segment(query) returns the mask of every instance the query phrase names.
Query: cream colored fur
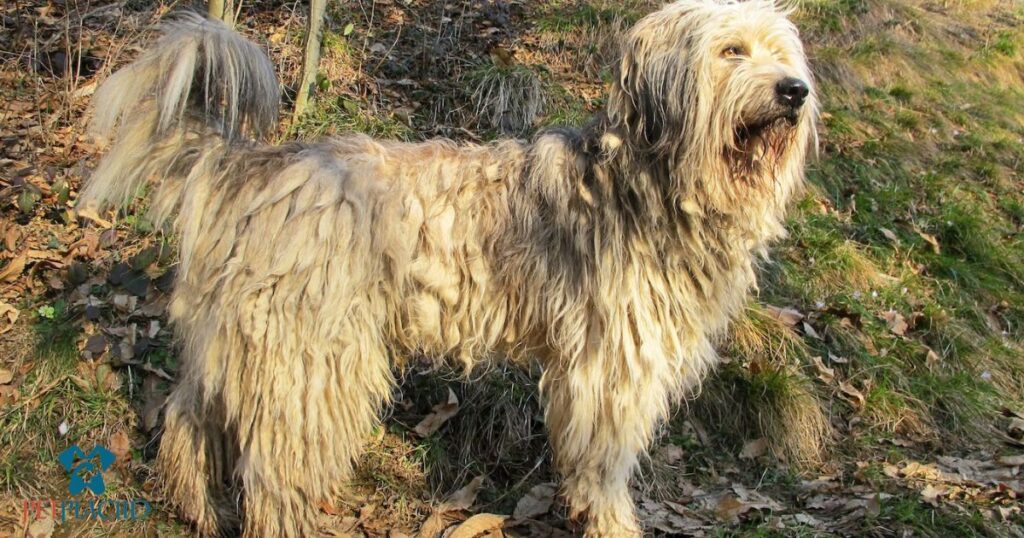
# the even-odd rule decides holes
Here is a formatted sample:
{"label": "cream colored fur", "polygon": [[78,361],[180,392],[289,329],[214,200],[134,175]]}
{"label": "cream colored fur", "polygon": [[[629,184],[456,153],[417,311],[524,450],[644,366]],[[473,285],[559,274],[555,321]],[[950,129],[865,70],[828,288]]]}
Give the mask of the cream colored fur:
{"label": "cream colored fur", "polygon": [[[158,464],[170,500],[208,536],[240,527],[247,537],[316,535],[316,505],[342,487],[394,385],[393,367],[414,352],[470,367],[492,359],[538,357],[545,369],[541,386],[555,459],[573,517],[584,517],[587,536],[634,536],[640,533],[628,487],[630,475],[673,403],[697,385],[716,360],[714,345],[754,284],[754,265],[769,241],[782,235],[783,211],[802,181],[804,155],[814,143],[814,96],[787,122],[773,97],[780,76],[811,81],[796,29],[772,3],[682,0],[644,18],[628,34],[607,110],[583,131],[550,130],[530,142],[504,141],[480,146],[440,140],[409,144],[352,135],[316,142],[268,146],[246,136],[270,131],[276,118],[276,81],[265,53],[218,23],[187,14],[166,25],[162,39],[135,63],[111,77],[96,95],[97,125],[102,132],[118,131],[118,139],[82,193],[81,204],[127,201],[151,181],[153,207],[159,218],[172,218],[180,240],[180,266],[170,314],[181,345],[182,369],[167,408]],[[737,134],[754,125],[767,126],[754,137]],[[731,46],[744,55],[722,55]]]}

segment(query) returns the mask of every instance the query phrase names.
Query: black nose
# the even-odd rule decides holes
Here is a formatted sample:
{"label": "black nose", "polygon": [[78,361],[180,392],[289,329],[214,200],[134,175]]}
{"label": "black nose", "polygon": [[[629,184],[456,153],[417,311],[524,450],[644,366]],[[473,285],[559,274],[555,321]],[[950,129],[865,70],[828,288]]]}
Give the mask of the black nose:
{"label": "black nose", "polygon": [[795,77],[787,77],[780,80],[776,85],[776,98],[780,104],[794,108],[801,107],[809,93],[809,88],[805,82]]}

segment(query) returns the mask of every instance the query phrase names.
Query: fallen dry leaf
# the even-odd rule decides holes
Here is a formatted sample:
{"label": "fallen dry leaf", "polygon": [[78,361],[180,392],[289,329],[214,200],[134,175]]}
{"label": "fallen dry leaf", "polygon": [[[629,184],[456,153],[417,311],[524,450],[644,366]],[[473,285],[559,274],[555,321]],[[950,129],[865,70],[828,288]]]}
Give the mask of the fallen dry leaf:
{"label": "fallen dry leaf", "polygon": [[126,460],[130,450],[131,446],[129,437],[123,430],[119,430],[111,435],[109,441],[109,448],[116,458],[116,462],[124,463]]}
{"label": "fallen dry leaf", "polygon": [[543,483],[535,486],[525,495],[518,501],[513,513],[514,519],[522,519],[533,518],[540,515],[546,514],[552,506],[557,489],[554,483]]}
{"label": "fallen dry leaf", "polygon": [[811,359],[812,363],[816,370],[818,379],[829,385],[835,378],[835,370],[824,365],[824,364],[820,356],[813,356]]}
{"label": "fallen dry leaf", "polygon": [[823,339],[810,324],[805,321],[802,325],[804,333],[809,337],[819,340]]}
{"label": "fallen dry leaf", "polygon": [[879,227],[879,230],[885,238],[894,243],[899,243],[899,239],[897,235],[891,230],[887,228],[883,227]]}
{"label": "fallen dry leaf", "polygon": [[78,99],[90,96],[94,93],[97,87],[97,83],[95,81],[84,85],[72,92],[72,97]]}
{"label": "fallen dry leaf", "polygon": [[934,235],[924,232],[919,228],[915,225],[913,228],[916,233],[924,240],[929,244],[934,254],[940,254],[941,250],[940,245],[937,239]]}
{"label": "fallen dry leaf", "polygon": [[113,224],[109,221],[99,216],[93,208],[78,208],[74,211],[78,217],[88,220],[96,224],[105,229],[112,228]]}
{"label": "fallen dry leaf", "polygon": [[[485,477],[481,475],[474,478],[467,485],[451,494],[444,502],[434,508],[431,514],[423,524],[418,532],[417,536],[421,538],[432,538],[442,535],[448,527],[448,514],[469,509],[474,504],[476,497]],[[450,398],[455,395],[450,392]]]}
{"label": "fallen dry leaf", "polygon": [[661,461],[669,465],[674,465],[685,457],[685,451],[679,446],[672,444],[667,444],[660,448],[656,453],[655,457]]}
{"label": "fallen dry leaf", "polygon": [[332,503],[325,500],[321,500],[318,504],[319,509],[325,513],[334,516],[342,514],[344,511],[339,509]]}
{"label": "fallen dry leaf", "polygon": [[485,513],[474,515],[458,526],[449,534],[447,538],[474,538],[484,535],[499,538],[504,535],[501,530],[508,516]]}
{"label": "fallen dry leaf", "polygon": [[758,439],[746,442],[743,447],[739,455],[739,459],[744,459],[751,460],[761,456],[767,451],[768,445],[768,439],[763,437]]}
{"label": "fallen dry leaf", "polygon": [[141,413],[142,422],[141,426],[145,432],[150,432],[156,427],[159,421],[159,415],[167,396],[166,392],[160,389],[160,379],[155,375],[147,375],[143,382],[142,387],[143,408]]}
{"label": "fallen dry leaf", "polygon": [[17,279],[21,274],[25,268],[28,260],[28,253],[25,251],[9,261],[7,265],[2,269],[0,269],[0,282],[11,282]]}
{"label": "fallen dry leaf", "polygon": [[750,490],[739,484],[733,484],[732,488],[736,495],[727,494],[720,498],[714,506],[715,515],[722,521],[732,524],[738,523],[740,516],[752,510],[784,511],[785,507],[778,502],[756,491]]}
{"label": "fallen dry leaf", "polygon": [[9,369],[0,368],[0,385],[5,385],[10,383],[13,379],[13,374]]}
{"label": "fallen dry leaf", "polygon": [[784,308],[766,304],[765,309],[770,316],[778,320],[789,327],[795,327],[797,323],[804,319],[804,314],[792,308]]}
{"label": "fallen dry leaf", "polygon": [[681,505],[667,501],[659,502],[645,498],[638,505],[638,515],[646,528],[657,530],[674,535],[681,535],[691,537],[705,537],[705,530],[711,530],[712,526],[696,518],[694,512]]}
{"label": "fallen dry leaf", "polygon": [[12,329],[19,316],[19,311],[14,307],[4,302],[0,301],[0,334],[3,334]]}
{"label": "fallen dry leaf", "polygon": [[3,244],[6,250],[13,252],[16,248],[18,239],[21,237],[21,233],[18,227],[10,224],[9,223],[7,228],[3,234]]}
{"label": "fallen dry leaf", "polygon": [[855,409],[859,410],[863,408],[866,402],[864,394],[850,383],[845,381],[840,383],[839,389],[847,398],[850,402],[854,404]]}
{"label": "fallen dry leaf", "polygon": [[118,390],[121,386],[122,382],[121,377],[113,369],[109,363],[102,363],[96,366],[96,387],[106,391],[111,392]]}
{"label": "fallen dry leaf", "polygon": [[938,498],[947,492],[947,488],[931,484],[927,484],[920,492],[923,501],[933,506],[938,506]]}
{"label": "fallen dry leaf", "polygon": [[1019,455],[1007,456],[1001,456],[996,458],[996,462],[1004,466],[1009,466],[1013,467],[1018,466],[1024,466],[1024,454],[1017,454]]}
{"label": "fallen dry leaf", "polygon": [[414,427],[413,431],[421,437],[427,437],[437,431],[446,422],[457,414],[459,409],[459,402],[453,390],[449,386],[448,393],[448,397],[446,402],[438,404],[433,407],[433,412],[428,415],[418,424]]}
{"label": "fallen dry leaf", "polygon": [[468,510],[473,504],[485,477],[481,475],[474,478],[467,485],[453,493],[442,505],[442,509],[446,511]]}
{"label": "fallen dry leaf", "polygon": [[1014,439],[1020,439],[1024,438],[1024,419],[1015,417],[1011,417],[1006,429],[1009,436]]}
{"label": "fallen dry leaf", "polygon": [[908,329],[908,325],[903,316],[898,312],[894,310],[890,310],[881,314],[882,317],[886,322],[890,331],[897,336],[904,336],[907,329]]}
{"label": "fallen dry leaf", "polygon": [[798,513],[793,515],[793,519],[797,524],[809,526],[813,527],[817,529],[825,529],[825,523],[809,514],[802,513]]}
{"label": "fallen dry leaf", "polygon": [[436,538],[442,535],[445,530],[449,525],[445,517],[445,512],[434,510],[420,528],[417,534],[417,538]]}
{"label": "fallen dry leaf", "polygon": [[766,509],[776,511],[783,511],[785,507],[773,499],[755,490],[749,489],[738,483],[733,483],[731,487],[741,501],[751,504],[754,508],[761,509]]}
{"label": "fallen dry leaf", "polygon": [[65,259],[69,260],[77,256],[82,256],[86,258],[93,258],[99,248],[100,238],[98,234],[92,230],[86,230],[83,234],[82,238],[70,245],[66,250]]}
{"label": "fallen dry leaf", "polygon": [[101,334],[94,334],[87,339],[82,350],[82,357],[89,360],[93,360],[99,358],[106,352],[108,343],[106,337]]}
{"label": "fallen dry leaf", "polygon": [[722,521],[731,524],[739,524],[739,516],[751,509],[751,507],[734,496],[730,495],[726,495],[720,499],[715,508],[716,516]]}
{"label": "fallen dry leaf", "polygon": [[847,358],[834,355],[833,353],[829,352],[828,357],[831,362],[838,364],[845,364],[849,362]]}
{"label": "fallen dry leaf", "polygon": [[25,533],[26,538],[49,538],[53,535],[55,528],[55,524],[54,520],[48,517],[34,520],[29,526],[26,535]]}
{"label": "fallen dry leaf", "polygon": [[[949,482],[956,483],[966,480],[974,483],[995,485],[1003,483],[1008,485],[1013,482],[1017,482],[1017,473],[1019,469],[1015,466],[1006,466],[1000,465],[995,462],[945,456],[937,456],[939,467],[945,469],[942,473],[944,479]],[[1013,489],[1024,490],[1024,484],[1020,484]]]}

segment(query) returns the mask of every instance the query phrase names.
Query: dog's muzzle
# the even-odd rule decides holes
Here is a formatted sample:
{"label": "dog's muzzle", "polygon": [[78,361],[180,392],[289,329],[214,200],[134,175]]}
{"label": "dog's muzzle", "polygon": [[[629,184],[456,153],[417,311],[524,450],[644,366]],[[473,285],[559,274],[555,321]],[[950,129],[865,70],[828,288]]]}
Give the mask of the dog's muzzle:
{"label": "dog's muzzle", "polygon": [[785,77],[778,82],[775,87],[776,99],[778,103],[795,111],[801,107],[809,93],[809,89],[808,84],[798,78],[792,77]]}

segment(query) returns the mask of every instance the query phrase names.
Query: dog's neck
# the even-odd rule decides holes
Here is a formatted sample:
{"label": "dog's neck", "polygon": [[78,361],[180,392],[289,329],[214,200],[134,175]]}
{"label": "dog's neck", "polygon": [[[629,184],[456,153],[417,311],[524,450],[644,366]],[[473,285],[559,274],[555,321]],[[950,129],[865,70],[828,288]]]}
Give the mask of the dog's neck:
{"label": "dog's neck", "polygon": [[[630,141],[628,133],[610,124],[606,116],[600,115],[579,133],[579,139],[569,150],[580,155],[574,159],[586,163],[580,170],[582,178],[576,181],[587,198],[598,198],[637,228],[648,233],[662,231],[669,242],[680,235],[692,233],[694,219],[703,219],[701,228],[715,227],[746,247],[759,248],[761,244],[782,234],[781,222],[787,200],[779,200],[775,187],[774,169],[753,170],[728,165],[725,160],[710,156],[668,155],[650,150]],[[702,162],[697,159],[706,159],[712,162]]]}

